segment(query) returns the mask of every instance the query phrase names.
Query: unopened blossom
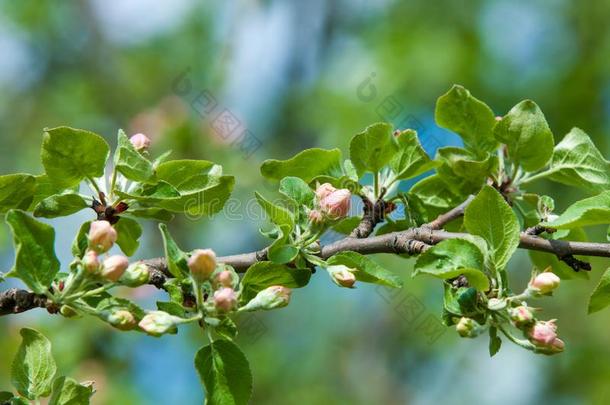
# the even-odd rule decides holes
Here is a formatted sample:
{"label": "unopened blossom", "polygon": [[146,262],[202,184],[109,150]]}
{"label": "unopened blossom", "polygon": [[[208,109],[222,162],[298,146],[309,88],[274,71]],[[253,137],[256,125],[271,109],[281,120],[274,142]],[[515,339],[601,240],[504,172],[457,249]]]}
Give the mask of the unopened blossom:
{"label": "unopened blossom", "polygon": [[289,304],[291,295],[291,289],[283,286],[271,286],[261,291],[251,300],[244,307],[240,308],[240,311],[271,310],[287,306]]}
{"label": "unopened blossom", "polygon": [[214,292],[213,299],[214,304],[217,310],[221,312],[229,312],[234,309],[237,303],[237,296],[235,292],[232,288],[224,287]]}
{"label": "unopened blossom", "polygon": [[111,248],[116,241],[118,236],[116,231],[108,221],[103,220],[99,221],[94,221],[91,223],[88,235],[89,247],[99,253],[105,253]]}
{"label": "unopened blossom", "polygon": [[347,189],[338,189],[320,200],[320,210],[331,219],[339,219],[345,217],[349,212],[351,200],[351,192]]}
{"label": "unopened blossom", "polygon": [[334,266],[329,266],[327,269],[333,281],[338,285],[342,287],[348,288],[352,288],[356,281],[356,277],[353,270],[343,265],[338,265]]}
{"label": "unopened blossom", "polygon": [[318,200],[319,201],[320,201],[325,198],[332,193],[337,190],[336,188],[329,183],[323,183],[317,187],[315,193]]}
{"label": "unopened blossom", "polygon": [[150,335],[158,337],[167,333],[175,333],[177,329],[176,323],[180,319],[162,311],[152,311],[144,316],[138,325],[143,330]]}
{"label": "unopened blossom", "polygon": [[539,274],[532,279],[529,284],[529,288],[534,292],[541,295],[549,294],[559,286],[561,281],[559,277],[555,274],[549,271],[544,272]]}
{"label": "unopened blossom", "polygon": [[233,276],[231,272],[227,270],[222,270],[216,277],[217,281],[221,286],[226,287],[232,287],[233,283]]}
{"label": "unopened blossom", "polygon": [[318,224],[322,222],[323,220],[323,215],[320,211],[316,210],[313,210],[309,212],[308,217],[312,224]]}
{"label": "unopened blossom", "polygon": [[131,143],[137,151],[144,151],[148,149],[150,147],[151,141],[147,136],[141,133],[139,133],[130,137],[130,139],[129,139]]}
{"label": "unopened blossom", "polygon": [[210,249],[198,249],[193,251],[188,261],[188,266],[194,279],[199,282],[202,282],[208,280],[216,268],[216,256],[214,251]]}
{"label": "unopened blossom", "polygon": [[115,282],[119,280],[129,265],[128,259],[124,256],[120,255],[114,255],[104,260],[101,272],[101,276],[106,279],[110,281]]}
{"label": "unopened blossom", "polygon": [[524,305],[509,309],[510,320],[511,319],[516,328],[522,328],[529,325],[535,321],[535,319],[531,309]]}
{"label": "unopened blossom", "polygon": [[84,268],[88,273],[93,274],[97,274],[100,268],[100,264],[99,257],[96,251],[88,249],[83,257],[82,262]]}
{"label": "unopened blossom", "polygon": [[117,310],[110,314],[107,318],[107,322],[114,327],[120,330],[131,330],[136,327],[137,322],[133,314],[126,310]]}
{"label": "unopened blossom", "polygon": [[556,331],[557,327],[554,320],[548,321],[538,321],[527,331],[527,335],[531,343],[535,345],[540,352],[547,354],[557,353],[563,351],[564,347],[564,342],[558,338]]}
{"label": "unopened blossom", "polygon": [[129,266],[120,278],[119,281],[122,284],[134,288],[143,285],[147,283],[149,279],[150,273],[148,266],[146,264],[139,262]]}
{"label": "unopened blossom", "polygon": [[466,317],[462,317],[459,321],[456,326],[456,330],[461,337],[476,337],[476,325],[474,320]]}

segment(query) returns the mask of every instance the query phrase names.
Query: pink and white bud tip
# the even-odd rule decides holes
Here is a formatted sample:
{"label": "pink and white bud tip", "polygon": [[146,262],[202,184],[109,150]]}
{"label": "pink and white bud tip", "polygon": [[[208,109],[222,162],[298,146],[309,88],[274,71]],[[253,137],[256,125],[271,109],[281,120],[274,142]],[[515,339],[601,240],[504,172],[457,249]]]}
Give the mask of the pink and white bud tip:
{"label": "pink and white bud tip", "polygon": [[129,140],[134,147],[137,151],[147,151],[151,144],[151,140],[145,135],[141,133],[134,134],[136,135],[131,136]]}

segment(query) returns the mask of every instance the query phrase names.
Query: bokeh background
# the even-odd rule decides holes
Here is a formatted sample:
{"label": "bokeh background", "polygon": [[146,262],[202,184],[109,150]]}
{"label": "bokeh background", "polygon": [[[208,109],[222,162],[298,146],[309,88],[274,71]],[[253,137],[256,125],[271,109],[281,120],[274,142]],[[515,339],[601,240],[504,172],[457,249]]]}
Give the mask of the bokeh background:
{"label": "bokeh background", "polygon": [[[231,212],[197,220],[179,218],[170,226],[183,248],[212,247],[220,254],[233,254],[265,246],[256,229],[263,224],[251,201],[255,188],[271,196],[274,188],[262,181],[257,167],[266,158],[285,158],[306,147],[347,147],[350,137],[371,123],[383,120],[418,130],[430,154],[440,145],[459,144],[459,140],[434,125],[434,101],[455,82],[464,85],[501,115],[523,98],[532,98],[542,107],[558,142],[574,125],[588,132],[606,157],[610,151],[610,1],[526,0],[453,1],[276,0],[210,1],[19,1],[0,0],[0,173],[25,172],[40,173],[39,152],[42,128],[65,125],[89,129],[103,135],[113,146],[118,127],[130,133],[143,132],[153,138],[155,153],[172,148],[174,157],[211,159],[238,178]],[[441,285],[433,279],[410,279],[412,260],[378,257],[406,280],[404,289],[394,294],[364,284],[354,291],[336,288],[322,272],[313,277],[311,285],[295,293],[292,305],[285,309],[242,319],[240,343],[250,361],[254,376],[254,404],[350,404],[507,403],[603,403],[610,395],[610,310],[587,317],[586,300],[607,263],[596,259],[590,279],[564,282],[554,298],[539,302],[547,318],[557,318],[567,351],[555,357],[540,357],[507,344],[493,360],[487,354],[487,338],[460,340],[452,329],[434,338],[420,327],[423,319],[441,314]],[[92,319],[67,320],[38,311],[0,319],[0,390],[10,389],[9,365],[19,342],[18,329],[27,324],[49,335],[61,373],[96,382],[95,404],[199,404],[204,396],[192,363],[193,354],[206,341],[198,330],[184,328],[179,335],[159,339],[119,333]],[[63,263],[69,262],[69,246],[81,222],[93,216],[85,211],[71,217],[49,222],[58,226],[57,251]],[[137,258],[159,256],[161,243],[155,223],[149,222]],[[532,264],[522,252],[511,262],[510,271],[514,285],[525,285]],[[0,271],[10,270],[14,250],[5,223],[0,226]],[[561,209],[582,196],[576,191],[540,182],[543,191],[557,198]],[[135,298],[149,309],[160,296],[156,291],[142,287]],[[218,116],[228,117],[236,128],[232,134],[218,132]],[[605,238],[604,230],[593,229],[590,238]],[[10,280],[1,289],[20,284]],[[245,130],[248,142],[238,140]]]}

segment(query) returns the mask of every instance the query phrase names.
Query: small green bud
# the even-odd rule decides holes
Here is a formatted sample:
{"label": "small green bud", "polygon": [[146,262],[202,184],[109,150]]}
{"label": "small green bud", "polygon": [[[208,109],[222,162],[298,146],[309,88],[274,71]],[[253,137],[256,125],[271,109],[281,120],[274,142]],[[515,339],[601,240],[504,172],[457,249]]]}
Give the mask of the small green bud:
{"label": "small green bud", "polygon": [[261,291],[243,307],[239,311],[245,311],[268,310],[284,307],[288,305],[291,297],[291,289],[281,286],[271,286]]}
{"label": "small green bud", "polygon": [[149,277],[150,273],[147,265],[143,263],[136,263],[129,266],[122,275],[119,280],[120,283],[126,286],[134,288],[145,284],[149,281]]}
{"label": "small green bud", "polygon": [[125,331],[134,329],[137,323],[136,319],[131,312],[124,310],[119,310],[110,314],[107,318],[107,322],[111,325],[117,329]]}
{"label": "small green bud", "polygon": [[465,337],[470,338],[475,337],[478,335],[477,331],[477,327],[475,321],[470,318],[462,317],[456,326],[456,330],[461,337]]}
{"label": "small green bud", "polygon": [[61,315],[67,318],[71,318],[77,316],[78,314],[75,309],[74,309],[71,307],[66,305],[62,305],[60,309],[60,311]]}

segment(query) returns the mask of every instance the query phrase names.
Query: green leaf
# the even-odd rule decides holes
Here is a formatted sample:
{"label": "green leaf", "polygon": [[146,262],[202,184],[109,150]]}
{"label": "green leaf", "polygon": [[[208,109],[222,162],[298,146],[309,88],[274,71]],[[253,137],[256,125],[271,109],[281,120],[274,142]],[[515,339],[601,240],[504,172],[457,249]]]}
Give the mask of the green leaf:
{"label": "green leaf", "polygon": [[453,193],[462,195],[476,193],[486,182],[487,178],[497,171],[498,167],[498,160],[497,156],[488,154],[485,158],[477,159],[472,153],[465,149],[456,147],[444,147],[437,150],[437,159],[442,163],[437,169],[437,173]]}
{"label": "green leaf", "polygon": [[114,228],[117,232],[117,243],[125,255],[132,256],[137,250],[139,246],[139,239],[142,234],[142,229],[138,222],[129,218],[121,217],[119,221],[114,226]]}
{"label": "green leaf", "polygon": [[340,220],[332,227],[333,231],[343,234],[349,235],[358,225],[361,221],[362,218],[359,216],[354,216],[352,217],[347,217]]}
{"label": "green leaf", "polygon": [[[223,176],[218,178],[214,177],[208,177],[209,183],[196,191],[179,190],[181,197],[164,199],[158,203],[158,208],[162,208],[169,211],[184,213],[192,218],[215,214],[223,209],[224,205],[230,196],[234,186],[235,179],[231,176]],[[202,178],[194,178],[194,182],[201,185]],[[185,188],[190,186],[186,183]]]}
{"label": "green leaf", "polygon": [[93,385],[82,385],[70,377],[62,377],[56,378],[53,384],[53,393],[49,401],[49,405],[88,405],[93,394]]}
{"label": "green leaf", "polygon": [[228,340],[233,340],[237,336],[238,332],[237,326],[232,319],[227,316],[221,318],[220,321],[214,328],[214,331],[218,334],[224,338]]}
{"label": "green leaf", "polygon": [[163,237],[165,254],[169,272],[176,278],[180,280],[188,276],[189,272],[187,264],[187,257],[186,253],[179,249],[176,243],[169,233],[167,226],[164,224],[158,224]]}
{"label": "green leaf", "polygon": [[209,161],[201,160],[175,160],[160,164],[157,168],[157,175],[158,179],[163,180],[175,187],[181,194],[197,192],[214,184],[215,179],[221,178],[222,172],[222,167]]}
{"label": "green leaf", "polygon": [[156,303],[158,310],[168,313],[171,315],[176,316],[181,318],[185,318],[186,312],[184,307],[180,303],[171,301],[172,302],[163,302],[157,301]]}
{"label": "green leaf", "polygon": [[174,214],[166,210],[157,208],[151,208],[131,209],[131,208],[124,214],[140,218],[157,220],[163,222],[169,222],[174,218]]}
{"label": "green leaf", "polygon": [[592,294],[589,301],[588,308],[588,313],[591,314],[599,311],[607,307],[610,303],[610,268],[608,268],[601,277],[598,284]]}
{"label": "green leaf", "polygon": [[407,210],[417,216],[417,224],[426,223],[431,221],[441,214],[456,206],[465,200],[466,195],[461,195],[454,193],[438,174],[436,174],[425,178],[415,184],[407,194],[409,206]]}
{"label": "green leaf", "polygon": [[275,285],[279,285],[290,288],[299,288],[307,285],[311,276],[311,271],[308,269],[296,269],[290,268],[285,265],[266,261],[262,261],[254,264],[248,268],[242,280],[242,290],[240,300],[243,303],[250,301],[259,292],[268,287]]}
{"label": "green leaf", "polygon": [[542,225],[558,229],[570,229],[578,227],[606,224],[610,224],[610,191],[606,191],[598,195],[581,200],[568,207],[558,218],[552,221],[542,223]]}
{"label": "green leaf", "polygon": [[10,210],[5,218],[13,233],[16,255],[14,267],[7,275],[20,278],[36,293],[45,293],[59,270],[60,264],[55,254],[54,248],[55,232],[53,228],[30,217],[22,211]]}
{"label": "green leaf", "polygon": [[31,202],[32,201],[35,189],[35,177],[28,174],[10,174],[6,175],[0,176],[0,214],[4,214],[11,209],[27,209]]}
{"label": "green leaf", "polygon": [[498,144],[493,135],[493,129],[496,123],[493,111],[484,103],[472,96],[470,92],[462,86],[454,85],[448,92],[440,97],[437,101],[435,112],[435,119],[438,125],[457,133],[463,139],[465,146],[469,149],[477,151],[485,151],[489,152],[495,150]]}
{"label": "green leaf", "polygon": [[333,256],[327,260],[327,265],[343,265],[355,270],[353,273],[358,281],[377,284],[392,287],[398,288],[402,287],[402,280],[393,273],[385,269],[368,257],[352,251],[344,251]]}
{"label": "green leaf", "polygon": [[470,285],[480,291],[487,291],[489,288],[489,279],[483,271],[484,267],[484,255],[477,245],[464,239],[449,239],[443,241],[429,249],[419,256],[414,269],[413,276],[420,274],[428,274],[443,279],[451,279],[463,275],[467,278]]}
{"label": "green leaf", "polygon": [[261,173],[265,178],[280,181],[282,178],[291,176],[300,178],[308,183],[315,177],[322,175],[340,176],[342,172],[341,167],[341,151],[337,149],[328,150],[316,148],[312,148],[303,151],[291,158],[286,160],[280,160],[272,159],[264,161],[261,167]]}
{"label": "green leaf", "polygon": [[31,400],[48,396],[51,392],[53,378],[56,372],[56,365],[51,352],[51,344],[48,339],[39,332],[35,330],[27,328],[23,328],[20,332],[22,341],[17,354],[12,364],[11,371],[11,375],[12,383],[20,394]]}
{"label": "green leaf", "polygon": [[91,221],[86,221],[88,222],[83,223],[79,229],[79,231],[72,244],[71,251],[73,256],[81,258],[83,257],[88,247],[88,235],[91,223]]}
{"label": "green leaf", "polygon": [[163,201],[173,199],[179,200],[181,196],[180,192],[172,185],[164,181],[160,181],[154,185],[146,184],[142,184],[129,192],[125,192],[118,190],[116,192],[118,196],[125,200],[132,199],[145,204],[157,204]]}
{"label": "green leaf", "polygon": [[398,151],[398,145],[396,140],[393,135],[393,130],[391,125],[387,123],[377,123],[367,127],[364,131],[354,136],[350,143],[350,159],[360,176],[366,172],[370,172],[375,173],[388,164]]}
{"label": "green leaf", "polygon": [[269,260],[275,263],[282,264],[289,263],[294,260],[299,252],[299,249],[295,246],[290,244],[289,240],[290,234],[290,227],[287,225],[282,225],[278,227],[280,232],[278,237],[269,248],[268,255]]}
{"label": "green leaf", "polygon": [[520,231],[518,221],[514,213],[503,198],[496,190],[489,186],[485,186],[465,210],[464,221],[464,226],[469,233],[480,236],[487,242],[496,270],[503,270],[511,257],[519,245],[520,235]]}
{"label": "green leaf", "polygon": [[595,146],[587,134],[578,128],[573,128],[564,138],[562,141],[555,146],[549,170],[546,172],[550,179],[557,182],[571,186],[576,186],[594,192],[598,192],[606,190],[610,187],[610,162],[607,161]]}
{"label": "green leaf", "polygon": [[194,364],[206,391],[206,403],[212,405],[245,405],[249,402],[252,391],[252,377],[249,365],[245,356],[235,344],[227,340],[216,340],[199,350],[195,357]]}
{"label": "green leaf", "polygon": [[438,163],[431,160],[421,145],[418,138],[416,131],[409,129],[400,132],[396,137],[398,147],[398,151],[390,161],[389,166],[395,174],[397,179],[408,179],[419,175],[436,167]]}
{"label": "green leaf", "polygon": [[280,182],[279,192],[290,198],[300,205],[304,205],[308,207],[312,207],[314,202],[315,194],[305,181],[297,177],[285,177]]}
{"label": "green leaf", "polygon": [[114,157],[115,170],[122,174],[129,180],[146,183],[155,181],[155,174],[152,163],[134,148],[124,131],[121,128],[118,132],[118,137],[117,148]]}
{"label": "green leaf", "polygon": [[103,138],[93,132],[66,127],[59,127],[45,130],[43,137],[42,150],[42,162],[46,172],[50,179],[57,184],[67,187],[75,185],[85,178],[94,178],[103,176],[105,166],[109,153],[109,146]]}
{"label": "green leaf", "polygon": [[294,219],[293,214],[284,208],[280,206],[274,204],[265,199],[262,195],[255,191],[255,196],[259,204],[263,209],[271,222],[278,226],[287,225],[290,231],[294,228]]}
{"label": "green leaf", "polygon": [[66,189],[65,187],[58,185],[52,181],[46,174],[35,176],[35,184],[32,201],[28,210],[29,211],[33,210],[41,201],[50,196],[63,193],[64,191],[68,190],[72,191],[76,193],[79,191],[79,186],[77,185]]}
{"label": "green leaf", "polygon": [[536,104],[530,100],[524,100],[512,108],[497,124],[494,129],[494,135],[497,140],[507,145],[510,158],[514,161],[519,163],[526,171],[535,171],[545,166],[551,158],[553,151],[554,142],[553,135],[542,112]]}
{"label": "green leaf", "polygon": [[70,215],[90,206],[90,204],[82,197],[78,194],[70,192],[67,193],[54,195],[46,198],[36,205],[33,214],[36,217],[53,218]]}
{"label": "green leaf", "polygon": [[490,341],[489,342],[489,351],[490,357],[492,357],[499,352],[499,351],[501,347],[502,341],[499,336],[498,338],[497,332],[497,328],[492,326],[489,330]]}

